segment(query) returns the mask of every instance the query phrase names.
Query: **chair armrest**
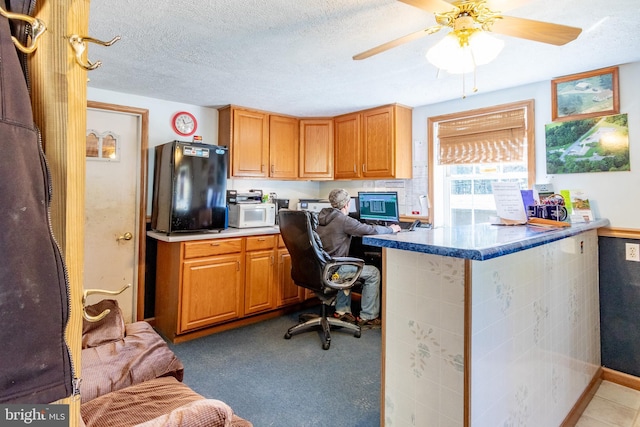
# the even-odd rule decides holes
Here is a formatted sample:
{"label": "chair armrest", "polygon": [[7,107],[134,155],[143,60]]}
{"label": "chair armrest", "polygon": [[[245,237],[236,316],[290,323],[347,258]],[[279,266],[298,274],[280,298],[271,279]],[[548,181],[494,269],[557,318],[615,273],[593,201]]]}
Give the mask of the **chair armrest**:
{"label": "chair armrest", "polygon": [[[326,286],[332,289],[340,290],[349,289],[354,286],[363,270],[365,263],[362,259],[350,257],[335,257],[325,264],[323,275],[323,281]],[[334,276],[337,269],[346,265],[350,265],[356,267],[356,271],[354,275],[349,278],[338,277]]]}
{"label": "chair armrest", "polygon": [[359,258],[353,257],[333,257],[331,261],[336,262],[352,263],[355,265],[364,265],[365,261]]}

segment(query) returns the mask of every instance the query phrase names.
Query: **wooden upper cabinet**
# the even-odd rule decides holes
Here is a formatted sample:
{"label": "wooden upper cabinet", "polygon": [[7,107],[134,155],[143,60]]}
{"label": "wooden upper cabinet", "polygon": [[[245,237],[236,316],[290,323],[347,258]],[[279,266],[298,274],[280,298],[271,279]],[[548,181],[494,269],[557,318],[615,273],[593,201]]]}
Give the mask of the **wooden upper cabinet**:
{"label": "wooden upper cabinet", "polygon": [[300,119],[300,167],[299,178],[328,179],[333,179],[333,151],[334,147],[333,136],[333,119]]}
{"label": "wooden upper cabinet", "polygon": [[365,179],[378,178],[407,179],[412,177],[412,150],[411,133],[412,113],[410,108],[397,105],[389,105],[372,109],[340,116],[335,118],[335,155],[334,166],[336,179]]}
{"label": "wooden upper cabinet", "polygon": [[331,118],[316,118],[302,119],[234,106],[219,108],[218,144],[229,147],[230,158],[229,177],[327,180],[332,179],[412,179],[412,112],[410,108],[393,104]]}
{"label": "wooden upper cabinet", "polygon": [[362,165],[361,156],[361,137],[362,115],[358,112],[345,115],[334,118],[335,139],[334,140],[334,179],[346,179],[361,178]]}
{"label": "wooden upper cabinet", "polygon": [[403,178],[408,179],[412,177],[412,155],[411,126],[412,112],[410,108],[397,105],[391,105],[368,110],[362,112],[362,159],[363,165],[362,178],[393,178],[398,179]]}
{"label": "wooden upper cabinet", "polygon": [[269,173],[269,117],[267,113],[239,108],[232,106],[228,106],[219,109],[219,127],[218,144],[229,147],[230,170],[231,177],[267,177]]}
{"label": "wooden upper cabinet", "polygon": [[273,178],[294,179],[298,177],[299,130],[299,120],[294,117],[289,117],[274,115],[270,115],[269,120],[269,151],[270,161],[269,176]]}

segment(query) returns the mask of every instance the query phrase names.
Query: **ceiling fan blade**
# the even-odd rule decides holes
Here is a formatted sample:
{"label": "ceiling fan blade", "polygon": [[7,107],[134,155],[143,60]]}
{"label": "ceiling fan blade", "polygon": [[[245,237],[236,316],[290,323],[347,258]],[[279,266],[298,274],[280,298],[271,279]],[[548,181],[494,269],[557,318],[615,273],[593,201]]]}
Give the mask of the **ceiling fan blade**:
{"label": "ceiling fan blade", "polygon": [[414,40],[434,33],[438,31],[442,28],[439,24],[407,35],[394,40],[383,44],[353,56],[353,60],[362,60],[395,47],[400,45]]}
{"label": "ceiling fan blade", "polygon": [[531,2],[533,0],[486,0],[486,4],[489,9],[502,13],[510,10],[515,9]]}
{"label": "ceiling fan blade", "polygon": [[492,32],[525,39],[556,45],[563,45],[577,38],[582,30],[580,28],[527,19],[508,16],[503,16],[502,19],[496,19],[491,28]]}
{"label": "ceiling fan blade", "polygon": [[447,12],[452,10],[454,6],[450,3],[446,1],[442,0],[398,0],[406,4],[408,4],[426,11],[434,13],[442,13]]}

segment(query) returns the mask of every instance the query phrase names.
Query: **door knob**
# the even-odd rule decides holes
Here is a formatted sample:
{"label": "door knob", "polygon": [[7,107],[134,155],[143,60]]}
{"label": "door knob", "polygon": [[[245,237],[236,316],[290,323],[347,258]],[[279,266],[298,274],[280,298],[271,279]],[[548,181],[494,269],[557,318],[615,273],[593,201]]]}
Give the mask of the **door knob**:
{"label": "door knob", "polygon": [[131,234],[133,233],[127,232],[123,234],[125,235],[119,236],[116,240],[116,241],[127,240],[127,241],[132,239],[133,235]]}

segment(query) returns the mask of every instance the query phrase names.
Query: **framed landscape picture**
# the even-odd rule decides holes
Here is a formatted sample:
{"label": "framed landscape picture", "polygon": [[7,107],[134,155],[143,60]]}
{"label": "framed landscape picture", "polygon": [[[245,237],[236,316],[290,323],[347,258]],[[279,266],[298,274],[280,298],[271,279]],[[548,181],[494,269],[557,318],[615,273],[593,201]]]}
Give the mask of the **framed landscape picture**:
{"label": "framed landscape picture", "polygon": [[614,114],[619,114],[618,67],[611,67],[593,71],[576,74],[558,78],[551,81],[552,101],[552,121],[567,121]]}
{"label": "framed landscape picture", "polygon": [[571,121],[553,122],[545,126],[545,135],[547,174],[558,174],[626,171],[630,170],[628,123],[628,114],[618,114],[609,116],[593,117],[585,119]]}

